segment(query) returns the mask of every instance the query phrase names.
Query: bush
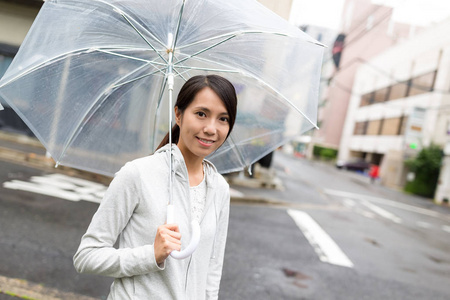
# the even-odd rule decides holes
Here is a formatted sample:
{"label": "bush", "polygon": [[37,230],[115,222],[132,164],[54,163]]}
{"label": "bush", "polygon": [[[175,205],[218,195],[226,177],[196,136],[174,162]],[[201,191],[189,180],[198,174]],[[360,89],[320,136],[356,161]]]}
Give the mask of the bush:
{"label": "bush", "polygon": [[318,146],[314,146],[313,151],[313,153],[314,157],[326,160],[332,160],[336,158],[337,156],[338,151],[335,149]]}
{"label": "bush", "polygon": [[411,172],[415,173],[415,177],[413,181],[408,182],[405,186],[405,191],[425,197],[433,197],[437,184],[439,176],[442,157],[442,151],[438,145],[432,145],[422,149],[419,153],[416,158],[405,161],[406,165]]}
{"label": "bush", "polygon": [[337,154],[337,150],[327,148],[320,150],[320,157],[326,160],[331,160],[336,158]]}

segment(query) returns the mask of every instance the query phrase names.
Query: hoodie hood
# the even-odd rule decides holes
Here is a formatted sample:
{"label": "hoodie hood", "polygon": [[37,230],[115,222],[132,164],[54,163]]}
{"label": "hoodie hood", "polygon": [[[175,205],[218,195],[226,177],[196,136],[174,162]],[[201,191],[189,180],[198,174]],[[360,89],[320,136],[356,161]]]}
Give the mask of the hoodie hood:
{"label": "hoodie hood", "polygon": [[[172,154],[173,160],[172,165],[173,171],[175,176],[179,177],[180,179],[184,181],[188,180],[188,173],[184,157],[180,150],[176,144],[172,144]],[[203,159],[203,161],[205,168],[206,181],[208,188],[214,187],[217,180],[217,175],[218,173],[216,167],[209,161],[207,159]],[[154,154],[162,153],[166,153],[166,158],[168,161],[169,157],[170,149],[169,144],[166,145],[157,150]]]}

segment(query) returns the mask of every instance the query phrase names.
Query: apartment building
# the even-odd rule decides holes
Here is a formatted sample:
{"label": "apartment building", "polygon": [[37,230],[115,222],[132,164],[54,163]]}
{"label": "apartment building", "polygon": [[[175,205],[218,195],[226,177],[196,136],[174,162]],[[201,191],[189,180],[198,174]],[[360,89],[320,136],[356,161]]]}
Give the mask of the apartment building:
{"label": "apartment building", "polygon": [[392,19],[392,8],[379,5],[373,4],[371,0],[346,0],[343,10],[340,32],[345,38],[343,43],[341,56],[339,66],[331,75],[329,79],[330,84],[327,90],[323,95],[322,103],[319,113],[319,124],[320,130],[315,131],[312,140],[312,144],[337,149],[341,143],[341,138],[346,117],[347,111],[352,94],[352,87],[354,82],[355,74],[358,68],[364,61],[377,55],[386,49],[405,39],[410,38],[410,25],[395,23]]}
{"label": "apartment building", "polygon": [[363,61],[356,74],[340,146],[339,159],[348,160],[353,157],[359,157],[381,166],[381,179],[383,184],[394,187],[402,187],[407,179],[407,171],[404,165],[404,160],[413,157],[423,148],[433,143],[444,147],[450,140],[450,57],[450,18],[435,26],[423,31],[415,37],[394,46],[372,59]]}

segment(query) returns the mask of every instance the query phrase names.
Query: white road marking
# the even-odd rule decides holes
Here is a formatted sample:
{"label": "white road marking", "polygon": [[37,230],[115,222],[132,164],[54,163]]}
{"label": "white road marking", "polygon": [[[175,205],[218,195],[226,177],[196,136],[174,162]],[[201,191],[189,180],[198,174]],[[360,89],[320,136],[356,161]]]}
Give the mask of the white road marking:
{"label": "white road marking", "polygon": [[398,224],[402,223],[402,220],[398,217],[390,212],[383,209],[366,201],[361,201],[361,203],[380,216],[392,221]]}
{"label": "white road marking", "polygon": [[34,176],[30,178],[30,182],[17,180],[8,181],[3,183],[4,188],[26,191],[59,198],[71,201],[79,201],[81,200],[99,203],[103,197],[107,187],[101,184],[82,179],[72,177],[61,174],[49,174],[51,175],[39,176]]}
{"label": "white road marking", "polygon": [[363,198],[368,201],[382,203],[382,204],[397,208],[421,214],[438,218],[446,220],[449,220],[449,216],[441,214],[437,212],[414,206],[394,201],[387,199],[369,196],[367,195],[359,194],[348,192],[329,189],[325,189],[323,192],[327,194],[345,198],[349,197],[353,199],[359,199]]}
{"label": "white road marking", "polygon": [[358,211],[357,209],[357,213],[358,213],[367,218],[373,219],[375,218],[375,214],[372,213],[364,210],[359,209]]}
{"label": "white road marking", "polygon": [[429,223],[421,221],[417,221],[416,224],[418,227],[425,228],[427,229],[432,227],[433,226]]}
{"label": "white road marking", "polygon": [[442,226],[442,230],[446,231],[446,232],[450,233],[450,226],[444,225]]}
{"label": "white road marking", "polygon": [[231,197],[242,198],[244,197],[244,194],[241,192],[240,192],[237,190],[230,188],[230,195]]}
{"label": "white road marking", "polygon": [[346,207],[353,208],[356,204],[356,202],[351,199],[346,198],[346,199],[343,200],[343,202]]}
{"label": "white road marking", "polygon": [[305,212],[290,209],[286,211],[293,219],[303,233],[318,255],[321,261],[336,265],[352,268],[354,265],[327,233]]}

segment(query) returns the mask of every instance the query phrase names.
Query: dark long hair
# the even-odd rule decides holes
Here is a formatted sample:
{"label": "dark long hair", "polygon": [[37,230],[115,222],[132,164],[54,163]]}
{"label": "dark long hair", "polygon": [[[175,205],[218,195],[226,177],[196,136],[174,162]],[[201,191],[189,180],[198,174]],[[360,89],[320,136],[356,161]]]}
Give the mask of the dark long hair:
{"label": "dark long hair", "polygon": [[[237,98],[235,89],[231,82],[221,76],[215,75],[199,75],[190,78],[182,87],[178,95],[175,105],[181,113],[184,113],[185,109],[191,104],[198,92],[207,87],[211,88],[219,97],[222,101],[226,109],[229,116],[229,130],[227,136],[229,136],[233,128],[235,122],[237,110]],[[179,125],[175,124],[172,129],[172,143],[178,143],[180,132]],[[156,149],[157,150],[169,143],[169,132],[167,134]]]}

